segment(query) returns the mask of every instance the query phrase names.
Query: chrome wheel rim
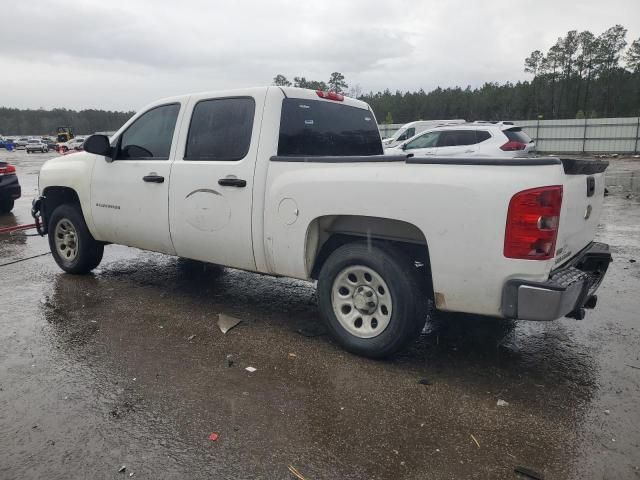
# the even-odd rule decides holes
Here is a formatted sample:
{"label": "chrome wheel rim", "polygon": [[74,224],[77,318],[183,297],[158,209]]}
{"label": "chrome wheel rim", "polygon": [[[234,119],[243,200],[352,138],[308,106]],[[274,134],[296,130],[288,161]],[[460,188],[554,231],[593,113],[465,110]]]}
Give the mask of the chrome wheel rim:
{"label": "chrome wheel rim", "polygon": [[371,268],[360,265],[353,265],[344,269],[335,277],[332,287],[332,304],[335,316],[342,327],[354,336],[361,338],[372,338],[381,334],[389,324],[393,309],[392,298],[388,287],[381,275]]}
{"label": "chrome wheel rim", "polygon": [[56,249],[59,256],[61,258],[66,262],[73,262],[77,256],[78,252],[78,242],[76,229],[72,223],[67,219],[63,217],[57,224],[54,231],[54,236]]}

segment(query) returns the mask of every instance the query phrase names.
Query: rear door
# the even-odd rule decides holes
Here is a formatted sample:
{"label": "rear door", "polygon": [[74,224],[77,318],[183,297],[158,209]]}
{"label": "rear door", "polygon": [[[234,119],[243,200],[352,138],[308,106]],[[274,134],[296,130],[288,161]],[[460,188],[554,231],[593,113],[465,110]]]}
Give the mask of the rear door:
{"label": "rear door", "polygon": [[171,160],[175,151],[174,133],[178,128],[179,113],[183,107],[181,101],[153,107],[140,115],[114,141],[115,150],[113,160],[102,157],[96,160],[92,174],[91,195],[92,214],[100,240],[171,254],[175,253],[171,242],[168,218],[168,197]]}
{"label": "rear door", "polygon": [[477,153],[478,149],[476,134],[476,130],[448,130],[442,131],[438,141],[438,156],[447,156],[470,155]]}
{"label": "rear door", "polygon": [[436,155],[438,150],[437,145],[441,132],[439,131],[434,131],[432,132],[427,132],[417,137],[405,144],[403,150],[407,153],[412,153],[415,157]]}
{"label": "rear door", "polygon": [[252,94],[243,96],[209,95],[192,95],[188,108],[184,127],[180,137],[180,147],[172,169],[169,202],[171,236],[178,256],[249,270],[256,270],[251,234],[252,194],[254,183],[254,174],[259,142],[261,115],[265,101],[266,89],[256,89]]}

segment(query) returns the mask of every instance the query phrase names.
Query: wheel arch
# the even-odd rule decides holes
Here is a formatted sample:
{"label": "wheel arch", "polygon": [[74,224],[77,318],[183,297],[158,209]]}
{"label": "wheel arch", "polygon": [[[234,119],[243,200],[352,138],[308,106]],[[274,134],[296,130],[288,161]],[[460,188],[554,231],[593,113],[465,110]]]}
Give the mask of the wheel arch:
{"label": "wheel arch", "polygon": [[401,220],[379,217],[356,215],[327,215],[315,218],[308,226],[305,241],[305,261],[310,278],[317,279],[320,271],[325,262],[331,253],[341,246],[352,242],[373,241],[386,243],[401,250],[416,262],[419,267],[424,268],[424,276],[425,286],[430,295],[434,296],[429,248],[426,236],[416,225]]}
{"label": "wheel arch", "polygon": [[73,188],[64,186],[48,186],[43,191],[43,210],[42,215],[43,223],[46,233],[48,230],[50,217],[53,212],[59,205],[66,204],[76,205],[80,210],[85,218],[86,220],[82,207],[78,193]]}

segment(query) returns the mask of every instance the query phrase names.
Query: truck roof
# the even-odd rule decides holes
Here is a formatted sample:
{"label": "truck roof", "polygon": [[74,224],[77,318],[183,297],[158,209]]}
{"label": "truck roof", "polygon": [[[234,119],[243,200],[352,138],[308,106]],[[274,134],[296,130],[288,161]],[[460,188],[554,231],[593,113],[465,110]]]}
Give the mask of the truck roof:
{"label": "truck roof", "polygon": [[147,105],[145,108],[177,101],[180,101],[193,95],[205,95],[210,94],[213,96],[237,96],[250,95],[270,89],[278,89],[282,91],[283,95],[287,97],[334,102],[338,101],[342,104],[368,110],[372,110],[366,102],[342,95],[342,100],[334,100],[324,99],[319,96],[316,90],[305,89],[294,87],[266,86],[261,87],[253,87],[237,89],[194,92],[187,94],[159,99]]}

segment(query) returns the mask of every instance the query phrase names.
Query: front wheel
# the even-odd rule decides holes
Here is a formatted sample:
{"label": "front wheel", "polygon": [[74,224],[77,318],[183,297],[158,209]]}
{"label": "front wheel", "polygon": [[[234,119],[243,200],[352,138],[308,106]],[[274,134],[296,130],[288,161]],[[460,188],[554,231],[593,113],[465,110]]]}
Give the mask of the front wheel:
{"label": "front wheel", "polygon": [[103,255],[104,245],[96,241],[88,230],[81,211],[79,207],[67,204],[56,207],[48,221],[49,231],[48,237],[50,249],[55,260],[62,270],[68,273],[79,274],[87,273],[99,265]]}
{"label": "front wheel", "polygon": [[373,358],[387,357],[402,349],[419,334],[426,321],[427,307],[427,294],[424,290],[416,267],[409,257],[391,244],[374,242],[370,245],[363,243],[350,243],[335,250],[324,263],[318,279],[318,296],[319,308],[331,334],[340,345],[350,352]]}

